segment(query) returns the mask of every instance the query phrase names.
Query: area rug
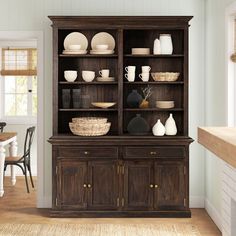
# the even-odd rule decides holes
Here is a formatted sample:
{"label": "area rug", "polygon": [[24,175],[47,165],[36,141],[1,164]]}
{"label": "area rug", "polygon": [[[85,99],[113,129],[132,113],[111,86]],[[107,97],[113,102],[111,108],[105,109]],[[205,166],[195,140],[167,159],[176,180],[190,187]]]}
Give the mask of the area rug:
{"label": "area rug", "polygon": [[123,224],[125,225],[119,224],[0,224],[0,235],[3,236],[201,236],[196,226],[189,224]]}

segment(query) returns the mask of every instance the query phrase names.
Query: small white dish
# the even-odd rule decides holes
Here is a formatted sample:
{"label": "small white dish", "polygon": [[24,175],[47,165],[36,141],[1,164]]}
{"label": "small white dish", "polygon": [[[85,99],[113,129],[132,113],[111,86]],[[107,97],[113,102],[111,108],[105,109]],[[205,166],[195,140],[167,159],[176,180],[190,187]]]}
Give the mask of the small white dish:
{"label": "small white dish", "polygon": [[68,45],[68,49],[71,50],[75,50],[76,51],[81,49],[81,45],[77,44],[71,44],[73,45]]}
{"label": "small white dish", "polygon": [[87,50],[80,50],[76,51],[72,50],[74,51],[68,50],[63,50],[63,52],[61,53],[66,54],[87,54]]}
{"label": "small white dish", "polygon": [[95,46],[95,50],[108,50],[108,45],[106,44],[99,44]]}
{"label": "small white dish", "polygon": [[92,50],[91,49],[90,54],[114,54],[114,50]]}
{"label": "small white dish", "polygon": [[117,103],[111,102],[92,102],[91,104],[96,107],[102,108],[105,109],[113,106]]}
{"label": "small white dish", "polygon": [[114,50],[115,48],[115,40],[112,35],[106,32],[102,32],[98,33],[92,38],[91,43],[92,50],[95,50],[96,49],[96,45],[108,45],[108,49],[110,50]]}
{"label": "small white dish", "polygon": [[64,47],[67,51],[69,49],[69,45],[81,45],[81,50],[87,50],[88,45],[88,41],[86,37],[82,33],[78,32],[71,32],[73,33],[68,34],[64,40]]}
{"label": "small white dish", "polygon": [[104,78],[102,77],[97,77],[97,81],[100,82],[111,82],[115,81],[115,78],[113,77]]}
{"label": "small white dish", "polygon": [[77,71],[73,70],[67,70],[65,71],[64,72],[64,78],[69,82],[74,82],[76,80],[77,76]]}

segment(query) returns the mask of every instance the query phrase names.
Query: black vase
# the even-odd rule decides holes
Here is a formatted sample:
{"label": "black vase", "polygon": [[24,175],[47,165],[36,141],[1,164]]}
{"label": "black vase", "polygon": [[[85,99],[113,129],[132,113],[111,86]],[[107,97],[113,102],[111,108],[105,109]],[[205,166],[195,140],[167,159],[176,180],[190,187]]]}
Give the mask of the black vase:
{"label": "black vase", "polygon": [[62,89],[62,107],[65,109],[69,109],[70,107],[71,96],[70,93],[70,89]]}
{"label": "black vase", "polygon": [[128,95],[127,100],[127,105],[131,108],[139,108],[139,106],[141,103],[143,99],[141,95],[136,91],[138,90],[132,90],[132,92]]}
{"label": "black vase", "polygon": [[73,108],[77,109],[81,107],[81,89],[73,89],[73,96],[72,94],[73,98]]}
{"label": "black vase", "polygon": [[144,135],[148,134],[149,130],[150,132],[150,127],[146,120],[143,118],[142,118],[140,114],[136,114],[136,118],[135,116],[129,123],[127,127],[128,132],[133,135]]}

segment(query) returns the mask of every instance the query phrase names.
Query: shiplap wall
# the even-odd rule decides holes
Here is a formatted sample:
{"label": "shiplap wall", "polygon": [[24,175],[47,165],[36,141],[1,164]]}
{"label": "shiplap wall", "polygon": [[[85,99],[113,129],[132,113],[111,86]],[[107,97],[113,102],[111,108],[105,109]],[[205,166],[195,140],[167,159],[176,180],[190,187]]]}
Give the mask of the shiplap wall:
{"label": "shiplap wall", "polygon": [[[41,198],[50,199],[51,193],[51,159],[50,146],[46,140],[51,136],[52,126],[52,97],[51,93],[52,85],[52,39],[50,23],[47,15],[193,15],[194,19],[191,22],[190,35],[190,107],[190,136],[196,140],[197,136],[197,126],[204,125],[204,52],[205,28],[205,0],[136,0],[134,1],[120,0],[41,0],[0,0],[0,7],[1,11],[0,18],[0,30],[11,30],[15,31],[22,30],[31,30],[35,31],[42,30],[44,33],[44,82],[45,102],[44,106],[45,118],[45,127],[43,127],[45,132],[45,153],[39,158],[44,158],[45,162],[44,175],[45,175],[44,194]],[[192,206],[203,207],[205,186],[204,185],[204,153],[202,148],[196,142],[191,145],[190,172],[190,193]]]}

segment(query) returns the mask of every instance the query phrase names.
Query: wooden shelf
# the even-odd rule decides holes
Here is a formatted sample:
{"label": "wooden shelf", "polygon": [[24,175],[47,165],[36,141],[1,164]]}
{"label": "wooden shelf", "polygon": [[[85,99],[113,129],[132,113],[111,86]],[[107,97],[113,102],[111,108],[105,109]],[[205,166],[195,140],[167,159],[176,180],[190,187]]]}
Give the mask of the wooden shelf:
{"label": "wooden shelf", "polygon": [[148,108],[144,109],[140,108],[124,108],[124,111],[137,112],[135,111],[140,112],[145,112],[156,111],[160,112],[162,111],[167,112],[174,111],[172,112],[177,111],[183,111],[183,108],[171,108],[167,109],[155,108]]}
{"label": "wooden shelf", "polygon": [[78,112],[82,111],[80,112],[97,112],[95,111],[103,112],[118,111],[118,109],[114,108],[109,108],[105,109],[99,108],[101,109],[97,108],[89,108],[87,109],[83,108],[77,109],[69,108],[71,109],[66,109],[60,108],[59,111],[68,112],[78,111]]}
{"label": "wooden shelf", "polygon": [[111,82],[97,82],[99,81],[91,82],[77,82],[79,81],[73,82],[59,81],[59,84],[68,85],[117,85],[118,83],[117,81]]}
{"label": "wooden shelf", "polygon": [[59,54],[59,57],[64,58],[76,58],[74,57],[83,58],[118,58],[118,55],[116,54]]}
{"label": "wooden shelf", "polygon": [[179,54],[163,55],[152,55],[154,54],[146,55],[139,55],[125,54],[124,57],[130,58],[128,57],[135,58],[173,58],[184,57],[184,54]]}
{"label": "wooden shelf", "polygon": [[146,82],[140,81],[132,82],[124,81],[124,84],[133,85],[144,85],[142,84],[146,85],[144,84],[159,85],[170,85],[168,84],[173,85],[182,85],[185,83],[182,81],[176,81],[172,82],[164,81],[165,82],[151,81]]}

